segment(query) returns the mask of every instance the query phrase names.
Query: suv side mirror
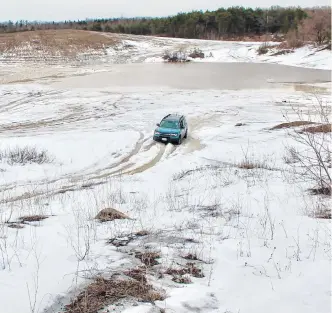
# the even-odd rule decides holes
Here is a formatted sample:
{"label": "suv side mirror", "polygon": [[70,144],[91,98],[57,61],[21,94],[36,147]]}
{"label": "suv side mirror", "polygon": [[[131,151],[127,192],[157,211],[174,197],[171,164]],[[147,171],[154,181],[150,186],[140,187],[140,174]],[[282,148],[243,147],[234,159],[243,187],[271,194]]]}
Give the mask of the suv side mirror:
{"label": "suv side mirror", "polygon": [[160,123],[158,123],[155,125],[159,127],[160,125]]}

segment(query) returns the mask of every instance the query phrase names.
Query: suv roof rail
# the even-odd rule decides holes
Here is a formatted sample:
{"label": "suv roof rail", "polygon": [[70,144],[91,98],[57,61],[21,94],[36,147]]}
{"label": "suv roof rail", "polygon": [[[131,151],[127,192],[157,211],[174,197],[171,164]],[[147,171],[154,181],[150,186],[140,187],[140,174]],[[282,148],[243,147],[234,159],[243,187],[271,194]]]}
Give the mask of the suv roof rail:
{"label": "suv roof rail", "polygon": [[170,116],[172,114],[167,114],[169,115],[164,116],[162,120],[163,120]]}

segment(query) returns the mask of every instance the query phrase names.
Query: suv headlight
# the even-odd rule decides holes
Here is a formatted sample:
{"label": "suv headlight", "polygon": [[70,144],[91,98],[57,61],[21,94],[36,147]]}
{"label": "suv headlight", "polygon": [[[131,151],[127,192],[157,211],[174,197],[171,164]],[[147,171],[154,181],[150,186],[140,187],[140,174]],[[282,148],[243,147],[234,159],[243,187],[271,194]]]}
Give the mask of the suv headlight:
{"label": "suv headlight", "polygon": [[155,130],[155,135],[160,135],[160,132],[156,131]]}
{"label": "suv headlight", "polygon": [[179,135],[179,134],[174,133],[172,134],[171,135],[171,136],[176,137],[180,136]]}

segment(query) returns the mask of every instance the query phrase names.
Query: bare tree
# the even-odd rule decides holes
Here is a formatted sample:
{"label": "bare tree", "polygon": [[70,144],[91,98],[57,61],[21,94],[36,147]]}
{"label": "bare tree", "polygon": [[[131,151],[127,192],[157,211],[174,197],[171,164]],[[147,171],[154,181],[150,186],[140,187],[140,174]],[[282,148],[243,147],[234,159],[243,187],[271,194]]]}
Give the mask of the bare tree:
{"label": "bare tree", "polygon": [[299,32],[301,38],[305,41],[310,41],[315,42],[318,44],[323,44],[331,40],[331,7],[313,9],[308,12],[309,16],[308,18],[303,20],[299,27]]}
{"label": "bare tree", "polygon": [[316,103],[306,111],[297,107],[292,108],[298,120],[304,122],[312,122],[313,124],[304,126],[299,130],[290,131],[290,136],[297,142],[296,146],[287,146],[287,157],[285,158],[294,170],[292,174],[303,179],[305,181],[311,181],[317,185],[311,190],[318,194],[324,194],[331,195],[331,125],[330,121],[331,107],[328,103],[324,104],[322,100],[316,96],[317,105]]}

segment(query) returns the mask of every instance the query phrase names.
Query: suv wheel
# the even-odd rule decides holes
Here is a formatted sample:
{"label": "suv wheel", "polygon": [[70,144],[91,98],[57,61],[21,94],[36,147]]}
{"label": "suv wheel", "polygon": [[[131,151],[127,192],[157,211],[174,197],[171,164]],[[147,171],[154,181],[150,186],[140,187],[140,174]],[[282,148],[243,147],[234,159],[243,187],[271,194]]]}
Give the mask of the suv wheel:
{"label": "suv wheel", "polygon": [[184,136],[184,138],[187,138],[187,130]]}
{"label": "suv wheel", "polygon": [[182,142],[182,137],[180,135],[180,138],[179,138],[177,143],[179,146]]}

